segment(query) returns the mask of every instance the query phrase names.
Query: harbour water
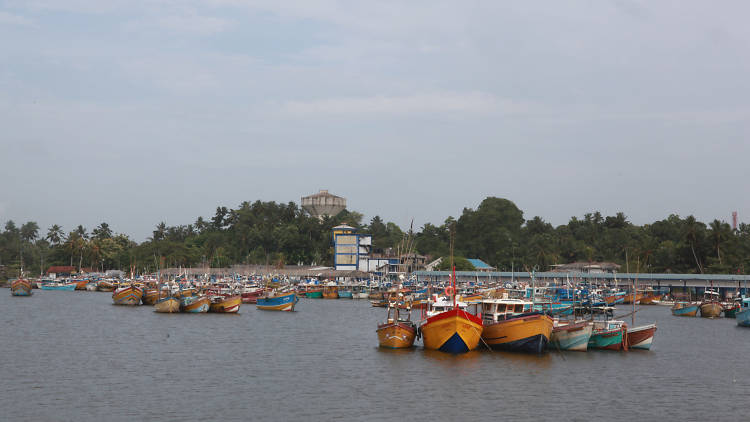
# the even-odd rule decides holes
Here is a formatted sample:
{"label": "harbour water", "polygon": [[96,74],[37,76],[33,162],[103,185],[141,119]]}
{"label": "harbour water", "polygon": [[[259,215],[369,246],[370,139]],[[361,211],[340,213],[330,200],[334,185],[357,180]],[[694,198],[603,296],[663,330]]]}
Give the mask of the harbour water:
{"label": "harbour water", "polygon": [[[747,419],[750,390],[750,330],[737,327],[734,319],[673,318],[667,306],[643,306],[637,314],[639,323],[658,322],[658,330],[651,351],[611,352],[551,352],[537,356],[482,350],[456,356],[424,350],[420,345],[404,352],[378,349],[375,326],[384,316],[384,310],[358,300],[301,300],[295,312],[264,312],[243,304],[239,314],[158,314],[150,307],[114,307],[109,293],[37,291],[29,298],[11,297],[5,288],[0,291],[0,352],[2,356],[0,383],[0,407],[4,420],[54,421],[65,420],[409,420],[656,420]],[[615,314],[628,313],[627,305]]]}

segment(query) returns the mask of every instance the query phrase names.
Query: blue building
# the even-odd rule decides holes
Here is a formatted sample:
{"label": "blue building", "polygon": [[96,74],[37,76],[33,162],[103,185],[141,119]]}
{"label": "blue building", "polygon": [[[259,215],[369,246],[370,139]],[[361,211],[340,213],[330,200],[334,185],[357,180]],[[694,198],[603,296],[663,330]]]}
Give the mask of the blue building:
{"label": "blue building", "polygon": [[337,270],[354,270],[367,272],[372,271],[370,261],[370,255],[372,248],[372,236],[368,234],[360,234],[356,233],[356,229],[350,226],[342,224],[332,229],[334,249],[334,268]]}

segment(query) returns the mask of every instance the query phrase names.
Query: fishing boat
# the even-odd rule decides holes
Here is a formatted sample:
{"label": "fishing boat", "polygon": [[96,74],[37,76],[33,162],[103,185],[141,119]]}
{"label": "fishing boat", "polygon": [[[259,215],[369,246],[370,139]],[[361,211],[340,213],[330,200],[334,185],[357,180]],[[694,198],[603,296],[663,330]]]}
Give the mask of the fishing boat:
{"label": "fishing boat", "polygon": [[587,351],[590,338],[593,332],[593,325],[589,320],[567,321],[554,320],[550,341],[547,347],[552,350],[558,350],[562,351],[566,350],[575,351]]}
{"label": "fishing boat", "polygon": [[157,288],[148,288],[150,289],[145,289],[141,300],[144,305],[153,305],[160,299],[168,296],[168,294],[165,290],[160,292]]}
{"label": "fishing boat", "polygon": [[482,316],[483,326],[482,339],[490,348],[533,353],[542,353],[550,339],[553,328],[553,319],[541,312],[533,310],[534,305],[532,301],[518,299],[504,298],[502,299],[486,299],[482,301]]}
{"label": "fishing boat", "polygon": [[736,318],[736,314],[741,308],[741,302],[742,298],[738,297],[732,302],[722,304],[723,312],[725,318]]}
{"label": "fishing boat", "polygon": [[242,303],[255,304],[257,301],[258,297],[262,295],[264,290],[259,287],[246,287],[241,292],[241,299]]}
{"label": "fishing boat", "polygon": [[329,284],[324,287],[323,292],[322,294],[324,299],[336,299],[339,297],[338,292],[338,286]]}
{"label": "fishing boat", "polygon": [[197,294],[197,290],[195,288],[191,287],[186,287],[188,288],[181,288],[176,292],[175,292],[174,296],[180,299],[188,297],[194,296]]}
{"label": "fishing boat", "polygon": [[256,308],[260,310],[287,311],[294,311],[295,304],[299,301],[299,299],[294,292],[276,293],[270,292],[258,298]]}
{"label": "fishing boat", "polygon": [[78,280],[73,280],[70,282],[76,286],[74,290],[86,290],[86,287],[89,281],[88,279],[76,279]]}
{"label": "fishing boat", "polygon": [[406,308],[404,313],[395,301],[389,305],[386,321],[382,324],[378,324],[377,333],[380,347],[396,349],[409,348],[413,346],[417,333],[417,328],[415,323],[410,320],[410,308]]}
{"label": "fishing boat", "polygon": [[482,320],[479,316],[467,312],[465,303],[462,307],[456,300],[455,277],[455,268],[451,265],[453,269],[451,280],[452,285],[447,292],[452,298],[451,302],[445,303],[442,306],[438,303],[433,303],[428,312],[429,316],[420,327],[420,331],[423,337],[423,344],[426,349],[438,350],[452,354],[464,353],[475,349],[480,341],[483,329]]}
{"label": "fishing boat", "polygon": [[97,288],[99,291],[106,292],[110,292],[114,291],[115,287],[113,283],[111,281],[107,280],[101,280],[97,282]]}
{"label": "fishing boat", "polygon": [[322,298],[323,296],[323,290],[320,288],[313,288],[315,289],[310,289],[306,290],[304,294],[306,298]]}
{"label": "fishing boat", "polygon": [[352,299],[353,295],[353,293],[351,287],[339,287],[337,291],[338,297],[339,298],[345,298]]}
{"label": "fishing boat", "polygon": [[642,349],[649,350],[651,346],[657,327],[655,323],[653,324],[649,324],[637,327],[627,327],[626,336],[626,341],[627,349]]}
{"label": "fishing boat", "polygon": [[741,296],[740,305],[740,309],[736,312],[735,316],[738,326],[750,327],[750,297]]}
{"label": "fishing boat", "polygon": [[209,312],[222,313],[238,313],[242,300],[241,295],[233,295],[227,296],[219,295],[210,297],[210,303]]}
{"label": "fishing boat", "polygon": [[671,311],[674,316],[681,316],[696,317],[699,307],[698,303],[684,302],[677,302],[672,306]]}
{"label": "fishing boat", "polygon": [[119,288],[114,291],[112,295],[112,298],[115,305],[127,305],[132,306],[139,305],[143,294],[143,290],[136,286],[131,284],[131,285]]}
{"label": "fishing boat", "polygon": [[44,290],[57,290],[70,291],[74,291],[76,287],[76,285],[71,283],[57,283],[51,282],[53,283],[44,283],[41,285],[41,289]]}
{"label": "fishing boat", "polygon": [[11,296],[30,296],[33,294],[32,289],[32,285],[30,281],[24,278],[20,278],[13,281],[11,285]]}
{"label": "fishing boat", "polygon": [[704,294],[704,298],[703,302],[699,305],[700,311],[700,316],[704,318],[716,318],[720,317],[722,311],[722,307],[720,302],[718,299],[720,294],[716,291],[710,290],[706,290]]}
{"label": "fishing boat", "polygon": [[180,300],[173,296],[169,296],[158,299],[154,304],[154,311],[161,313],[176,313],[180,312]]}
{"label": "fishing boat", "polygon": [[208,312],[210,305],[210,301],[208,297],[203,295],[198,295],[194,296],[183,296],[180,300],[180,308],[181,312],[190,313],[204,313]]}
{"label": "fishing boat", "polygon": [[588,347],[594,349],[618,350],[622,350],[624,345],[623,338],[626,332],[626,325],[623,321],[609,320],[595,320],[593,323],[593,331],[589,341]]}

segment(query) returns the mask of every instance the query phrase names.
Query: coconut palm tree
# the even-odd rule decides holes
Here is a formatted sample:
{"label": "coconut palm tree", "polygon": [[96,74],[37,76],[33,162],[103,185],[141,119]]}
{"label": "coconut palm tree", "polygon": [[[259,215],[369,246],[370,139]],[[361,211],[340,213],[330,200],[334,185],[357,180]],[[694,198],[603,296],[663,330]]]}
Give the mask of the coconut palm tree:
{"label": "coconut palm tree", "polygon": [[60,244],[61,242],[65,240],[65,236],[61,226],[55,224],[49,228],[47,234],[46,238],[52,245],[56,246]]}

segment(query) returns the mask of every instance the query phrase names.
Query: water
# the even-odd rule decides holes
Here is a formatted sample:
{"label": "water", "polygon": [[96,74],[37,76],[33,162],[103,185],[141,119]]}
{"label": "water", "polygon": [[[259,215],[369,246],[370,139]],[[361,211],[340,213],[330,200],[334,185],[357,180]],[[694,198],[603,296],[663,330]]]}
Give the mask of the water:
{"label": "water", "polygon": [[157,314],[149,307],[113,307],[108,293],[39,291],[29,298],[11,297],[6,289],[0,290],[0,354],[0,410],[4,420],[269,420],[490,420],[583,420],[606,419],[623,420],[749,418],[746,402],[750,389],[750,330],[737,327],[734,319],[676,318],[664,306],[640,307],[639,322],[657,322],[659,326],[652,350],[623,353],[603,351],[552,353],[534,356],[482,350],[456,356],[416,348],[404,351],[379,350],[374,327],[384,316],[384,310],[356,300],[301,300],[295,313],[257,311],[253,305],[243,305],[238,315],[204,314]]}

